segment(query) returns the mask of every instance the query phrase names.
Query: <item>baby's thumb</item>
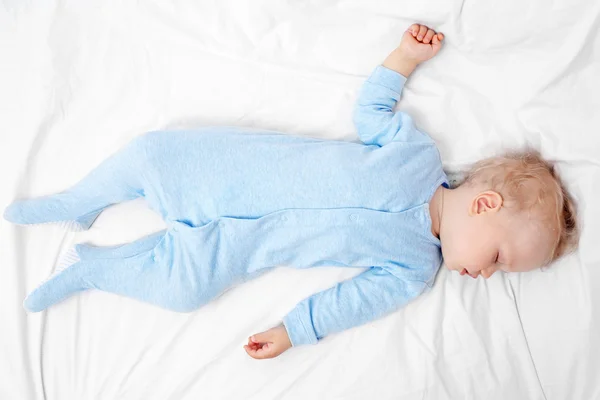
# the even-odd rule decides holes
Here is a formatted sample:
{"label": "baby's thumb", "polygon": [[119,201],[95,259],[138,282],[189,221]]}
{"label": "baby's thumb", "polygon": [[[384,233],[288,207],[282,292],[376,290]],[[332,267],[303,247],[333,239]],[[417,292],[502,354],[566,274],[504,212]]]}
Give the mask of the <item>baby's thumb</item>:
{"label": "baby's thumb", "polygon": [[270,341],[272,336],[268,331],[264,332],[252,335],[250,338],[251,341],[255,343],[265,343]]}

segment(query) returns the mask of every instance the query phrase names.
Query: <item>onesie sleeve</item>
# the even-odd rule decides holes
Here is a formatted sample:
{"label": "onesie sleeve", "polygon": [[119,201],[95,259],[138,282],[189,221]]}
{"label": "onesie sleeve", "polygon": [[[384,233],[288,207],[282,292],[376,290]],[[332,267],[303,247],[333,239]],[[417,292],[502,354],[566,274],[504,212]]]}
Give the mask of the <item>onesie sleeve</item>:
{"label": "onesie sleeve", "polygon": [[305,344],[314,344],[327,335],[357,326],[381,317],[405,305],[412,299],[421,294],[427,287],[425,282],[409,281],[400,278],[379,267],[373,267],[351,279],[344,281],[329,289],[315,294],[302,301],[288,314],[284,317],[283,322],[293,347]]}
{"label": "onesie sleeve", "polygon": [[411,117],[407,114],[400,111],[394,112],[393,110],[400,97],[407,78],[397,72],[380,65],[374,70],[361,89],[354,112],[353,119],[359,137],[365,144],[383,146],[393,141],[409,142],[414,141],[431,141],[429,136],[417,130]]}

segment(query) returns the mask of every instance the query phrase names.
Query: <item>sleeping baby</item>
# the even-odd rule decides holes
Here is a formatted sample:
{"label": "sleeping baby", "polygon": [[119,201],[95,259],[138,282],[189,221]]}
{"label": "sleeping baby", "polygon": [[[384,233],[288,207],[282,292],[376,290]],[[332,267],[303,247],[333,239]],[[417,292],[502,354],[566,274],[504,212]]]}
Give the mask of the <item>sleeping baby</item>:
{"label": "sleeping baby", "polygon": [[103,248],[78,243],[63,256],[54,273],[23,300],[26,311],[38,312],[78,292],[94,288],[146,302],[178,312],[192,312],[229,288],[281,266],[300,268],[327,266],[367,268],[356,276],[301,301],[274,328],[251,336],[244,348],[249,355],[258,359],[275,357],[292,347],[315,343],[330,334],[357,326],[395,311],[431,288],[443,260],[448,268],[467,276],[488,278],[497,271],[524,272],[546,265],[577,246],[577,228],[573,203],[552,166],[534,152],[505,155],[477,162],[460,185],[451,188],[434,141],[417,127],[409,114],[393,111],[406,80],[418,64],[438,54],[445,36],[416,23],[405,32],[400,44],[367,79],[358,98],[354,116],[357,133],[363,143],[319,139],[266,131],[229,127],[150,132],[135,139],[100,164],[74,186],[60,193],[12,203],[4,212],[4,218],[16,224],[61,223],[74,230],[88,229],[105,207],[142,196],[151,208],[163,216],[168,228],[127,244]]}

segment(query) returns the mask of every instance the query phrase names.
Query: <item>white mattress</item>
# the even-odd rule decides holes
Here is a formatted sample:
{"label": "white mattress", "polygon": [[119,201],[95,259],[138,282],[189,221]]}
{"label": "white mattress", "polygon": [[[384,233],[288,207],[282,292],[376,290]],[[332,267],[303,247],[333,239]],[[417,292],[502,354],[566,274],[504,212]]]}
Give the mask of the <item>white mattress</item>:
{"label": "white mattress", "polygon": [[323,268],[302,271],[283,268],[232,290],[193,314],[176,314],[111,294],[91,290],[38,314],[27,315],[20,305],[26,294],[50,273],[59,254],[77,241],[105,245],[127,242],[166,227],[141,199],[109,208],[86,233],[71,233],[54,226],[18,227],[0,221],[0,321],[0,399],[546,399],[600,399],[600,256],[598,252],[600,177],[600,3],[594,0],[480,1],[263,1],[21,2],[8,0],[0,9],[0,153],[2,210],[14,199],[54,193],[69,187],[132,138],[148,130],[223,124],[274,129],[294,134],[341,140],[358,140],[351,121],[352,108],[362,82],[397,44],[405,28],[414,21],[427,23],[445,33],[446,45],[437,58],[419,68],[408,82],[401,104],[438,143],[446,168],[453,170],[506,149],[531,144],[555,161],[578,202],[584,227],[580,251],[546,270],[474,280],[441,270],[433,290],[389,317],[324,339],[320,344],[290,350],[277,359],[261,361],[248,358],[242,347],[249,335],[274,325],[302,298],[359,272],[351,269]]}

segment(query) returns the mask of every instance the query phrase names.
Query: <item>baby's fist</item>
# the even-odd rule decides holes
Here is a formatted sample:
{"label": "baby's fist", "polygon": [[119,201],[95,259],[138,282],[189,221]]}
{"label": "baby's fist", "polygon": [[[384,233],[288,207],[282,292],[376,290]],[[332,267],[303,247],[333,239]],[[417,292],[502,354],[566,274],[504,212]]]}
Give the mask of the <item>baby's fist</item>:
{"label": "baby's fist", "polygon": [[292,347],[286,328],[282,325],[280,325],[264,332],[253,335],[248,339],[248,344],[243,347],[250,356],[256,359],[264,359],[277,357],[285,351]]}
{"label": "baby's fist", "polygon": [[418,63],[428,60],[437,54],[441,48],[444,37],[443,33],[438,33],[424,25],[414,24],[408,28],[403,37],[399,47],[406,56]]}
{"label": "baby's fist", "polygon": [[423,25],[413,24],[407,30],[404,34],[400,44],[384,61],[383,66],[393,70],[407,77],[411,74],[418,64],[431,58],[437,54],[441,47],[445,35],[436,32]]}

